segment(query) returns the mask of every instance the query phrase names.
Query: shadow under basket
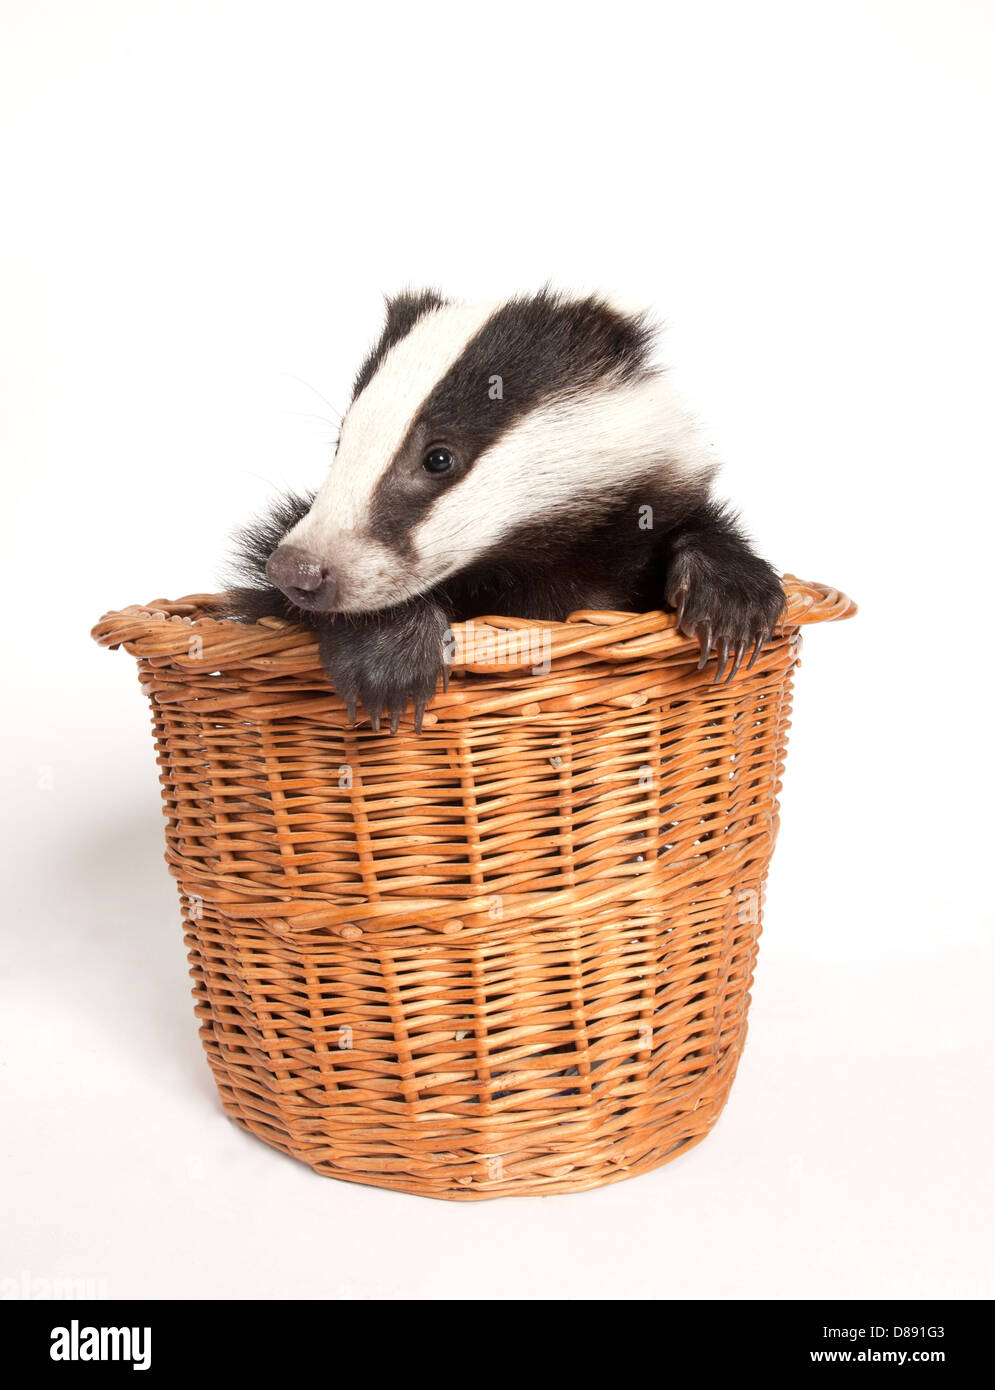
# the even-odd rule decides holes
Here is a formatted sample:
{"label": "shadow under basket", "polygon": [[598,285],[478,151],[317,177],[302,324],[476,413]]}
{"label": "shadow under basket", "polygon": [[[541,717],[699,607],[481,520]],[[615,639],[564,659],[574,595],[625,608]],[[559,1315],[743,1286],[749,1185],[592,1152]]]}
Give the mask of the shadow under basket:
{"label": "shadow under basket", "polygon": [[273,618],[249,625],[206,617],[210,595],[108,613],[93,630],[98,642],[134,654],[151,708],[164,799],[168,867],[178,879],[201,1036],[226,1112],[254,1134],[326,1175],[444,1199],[575,1192],[650,1171],[705,1137],[725,1104],[744,1042],[766,874],[773,847],[800,625],[851,616],[855,606],[841,593],[787,577],[785,618],[751,670],[714,685],[715,661],[697,672],[698,646],[675,630],[673,614],[579,613],[560,625],[489,617],[457,628],[450,686],[434,698],[418,736],[407,713],[396,736],[350,725],[320,666],[314,634]]}

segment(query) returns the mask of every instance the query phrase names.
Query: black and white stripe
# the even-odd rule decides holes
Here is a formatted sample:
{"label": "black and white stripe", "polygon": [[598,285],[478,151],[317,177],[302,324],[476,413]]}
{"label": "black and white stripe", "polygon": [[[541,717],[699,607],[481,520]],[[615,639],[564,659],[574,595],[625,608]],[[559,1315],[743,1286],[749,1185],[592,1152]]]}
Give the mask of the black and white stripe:
{"label": "black and white stripe", "polygon": [[[228,592],[226,612],[246,619],[272,613],[296,616],[316,627],[323,664],[353,719],[361,703],[377,729],[384,708],[394,731],[409,701],[414,707],[416,729],[443,670],[445,630],[452,622],[487,614],[560,621],[577,609],[676,609],[678,625],[700,641],[703,663],[715,649],[718,673],[737,670],[751,644],[759,653],[783,608],[783,593],[772,567],[753,553],[733,514],[709,497],[715,462],[697,424],[652,358],[654,334],[645,316],[623,312],[597,296],[564,296],[546,290],[499,304],[469,305],[448,301],[435,291],[402,294],[389,303],[383,333],[359,370],[329,475],[315,498],[285,498],[267,520],[241,533],[241,587]],[[426,457],[444,448],[443,468],[425,468]]]}
{"label": "black and white stripe", "polygon": [[[540,521],[547,526],[593,524],[635,486],[667,483],[675,490],[706,486],[715,464],[696,424],[652,359],[653,331],[645,316],[624,313],[597,296],[567,296],[545,290],[500,304],[471,305],[448,302],[436,292],[404,293],[389,303],[384,333],[360,370],[330,472],[308,513],[286,536],[286,542],[334,567],[337,577],[335,611],[374,611],[425,592],[499,547],[512,535]],[[454,453],[457,465],[445,479],[427,477],[421,464],[428,448],[442,444]]]}

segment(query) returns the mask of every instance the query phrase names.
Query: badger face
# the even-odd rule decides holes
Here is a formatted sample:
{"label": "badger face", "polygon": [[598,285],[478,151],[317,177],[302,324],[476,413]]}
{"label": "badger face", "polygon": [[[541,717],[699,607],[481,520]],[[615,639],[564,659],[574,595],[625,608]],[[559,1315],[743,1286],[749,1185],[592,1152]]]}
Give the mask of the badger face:
{"label": "badger face", "polygon": [[373,612],[408,600],[501,549],[515,532],[541,525],[575,529],[596,520],[620,493],[645,481],[669,478],[676,485],[707,480],[715,465],[693,422],[662,375],[647,363],[653,335],[642,316],[625,315],[597,297],[568,298],[545,291],[497,305],[449,304],[433,292],[402,295],[389,302],[383,335],[360,369],[328,476],[305,516],[289,530],[267,564],[267,577],[299,607],[314,612]]}

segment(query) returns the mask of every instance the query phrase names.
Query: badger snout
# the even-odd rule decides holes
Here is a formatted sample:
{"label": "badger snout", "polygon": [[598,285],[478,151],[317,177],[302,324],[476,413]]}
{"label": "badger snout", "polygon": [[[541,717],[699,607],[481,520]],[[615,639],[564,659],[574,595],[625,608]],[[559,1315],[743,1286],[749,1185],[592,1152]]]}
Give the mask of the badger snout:
{"label": "badger snout", "polygon": [[307,611],[328,611],[334,602],[337,588],[336,581],[329,566],[307,551],[292,545],[280,545],[270,556],[266,566],[267,577],[296,606]]}

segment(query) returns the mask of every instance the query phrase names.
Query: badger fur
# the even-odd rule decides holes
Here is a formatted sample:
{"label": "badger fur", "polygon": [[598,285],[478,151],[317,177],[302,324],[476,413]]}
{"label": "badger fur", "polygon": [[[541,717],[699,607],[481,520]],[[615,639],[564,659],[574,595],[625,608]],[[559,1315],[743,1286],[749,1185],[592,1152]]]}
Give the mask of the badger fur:
{"label": "badger fur", "polygon": [[751,665],[782,612],[783,592],[772,567],[752,552],[728,509],[710,497],[717,462],[666,374],[650,361],[656,335],[645,315],[625,313],[598,296],[571,297],[547,290],[494,305],[457,304],[430,290],[389,299],[382,335],[358,371],[328,477],[315,495],[283,497],[270,514],[241,533],[239,583],[227,595],[227,613],[247,620],[275,614],[315,626],[323,663],[353,722],[360,702],[377,730],[385,710],[393,733],[409,701],[420,729],[423,711],[444,673],[444,636],[451,623],[487,613],[553,621],[579,609],[675,609],[680,630],[700,642],[702,668],[715,651],[717,679],[732,678],[752,645]]}

